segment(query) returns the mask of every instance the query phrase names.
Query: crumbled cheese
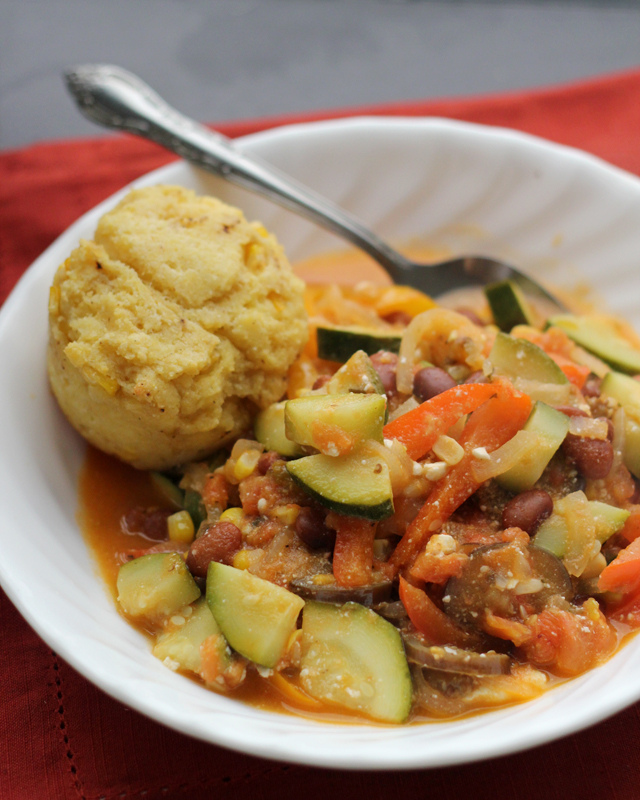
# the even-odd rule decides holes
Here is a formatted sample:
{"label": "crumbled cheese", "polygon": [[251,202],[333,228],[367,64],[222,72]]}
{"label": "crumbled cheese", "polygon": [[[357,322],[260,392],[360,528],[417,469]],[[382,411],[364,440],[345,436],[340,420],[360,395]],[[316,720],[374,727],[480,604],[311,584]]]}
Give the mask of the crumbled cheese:
{"label": "crumbled cheese", "polygon": [[483,446],[481,447],[477,447],[472,450],[472,455],[477,458],[481,460],[490,460],[490,456],[485,447]]}
{"label": "crumbled cheese", "polygon": [[448,465],[443,461],[427,463],[423,466],[423,473],[426,478],[431,481],[436,481],[442,478],[448,470]]}

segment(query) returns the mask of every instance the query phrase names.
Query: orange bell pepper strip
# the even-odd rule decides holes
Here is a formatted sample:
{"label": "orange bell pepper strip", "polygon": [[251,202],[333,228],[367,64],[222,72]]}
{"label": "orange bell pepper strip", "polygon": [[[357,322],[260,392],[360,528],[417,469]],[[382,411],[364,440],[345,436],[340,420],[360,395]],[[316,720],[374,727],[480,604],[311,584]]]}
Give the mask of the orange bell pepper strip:
{"label": "orange bell pepper strip", "polygon": [[553,352],[548,354],[557,364],[570,382],[579,389],[582,389],[591,371],[589,367],[581,365],[562,355]]}
{"label": "orange bell pepper strip", "polygon": [[397,439],[405,446],[410,457],[417,461],[429,452],[440,435],[445,434],[462,416],[474,411],[497,393],[496,384],[463,384],[447,390],[424,402],[419,406],[384,426],[384,438]]}
{"label": "orange bell pepper strip", "polygon": [[614,560],[603,569],[598,580],[598,591],[615,591],[625,593],[633,592],[640,587],[640,539],[634,539],[627,547],[620,551]]}
{"label": "orange bell pepper strip", "polygon": [[483,447],[490,453],[511,439],[524,425],[531,411],[532,402],[528,395],[518,391],[508,382],[492,384],[497,396],[488,400],[471,414],[459,440],[465,451],[462,460],[434,485],[425,503],[401,539],[390,559],[395,569],[410,565],[429,539],[451,515],[464,502],[476,491],[480,484],[473,476],[473,465],[476,458],[473,453],[474,448]]}
{"label": "orange bell pepper strip", "polygon": [[460,647],[464,647],[469,645],[470,636],[442,611],[423,590],[413,585],[400,576],[399,595],[405,609],[411,621],[418,632],[425,636],[430,645],[443,645],[448,644]]}
{"label": "orange bell pepper strip", "polygon": [[640,505],[632,505],[630,509],[630,514],[619,534],[628,542],[632,542],[640,537]]}
{"label": "orange bell pepper strip", "polygon": [[364,519],[343,516],[335,513],[330,513],[327,517],[327,525],[336,530],[336,538],[333,554],[333,573],[337,584],[344,587],[354,587],[366,585],[372,582],[373,552],[376,524]]}

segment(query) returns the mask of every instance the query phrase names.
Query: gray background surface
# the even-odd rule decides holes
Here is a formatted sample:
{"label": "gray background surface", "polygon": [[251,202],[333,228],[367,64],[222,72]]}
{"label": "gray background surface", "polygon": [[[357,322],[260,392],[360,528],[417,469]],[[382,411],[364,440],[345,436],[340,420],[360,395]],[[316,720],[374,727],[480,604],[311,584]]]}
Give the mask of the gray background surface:
{"label": "gray background surface", "polygon": [[501,1],[431,0],[0,0],[0,150],[65,136],[101,135],[101,131],[79,115],[65,91],[60,75],[65,67],[84,62],[114,62],[139,74],[176,107],[199,120],[212,122],[392,101],[467,95],[562,83],[640,65],[640,1],[604,0],[521,0]]}

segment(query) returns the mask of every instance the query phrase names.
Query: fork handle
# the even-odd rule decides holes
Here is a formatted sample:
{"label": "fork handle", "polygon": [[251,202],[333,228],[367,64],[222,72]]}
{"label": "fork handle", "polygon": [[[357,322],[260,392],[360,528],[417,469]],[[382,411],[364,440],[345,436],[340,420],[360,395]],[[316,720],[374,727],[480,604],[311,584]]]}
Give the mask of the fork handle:
{"label": "fork handle", "polygon": [[394,281],[399,282],[406,260],[353,217],[331,202],[301,185],[276,169],[245,154],[229,139],[185,116],[170,106],[154,91],[135,75],[117,66],[97,64],[77,66],[65,72],[67,85],[81,111],[91,120],[103,126],[122,130],[152,140],[181,157],[236,184],[254,191],[301,215],[347,240],[367,253],[384,267]]}

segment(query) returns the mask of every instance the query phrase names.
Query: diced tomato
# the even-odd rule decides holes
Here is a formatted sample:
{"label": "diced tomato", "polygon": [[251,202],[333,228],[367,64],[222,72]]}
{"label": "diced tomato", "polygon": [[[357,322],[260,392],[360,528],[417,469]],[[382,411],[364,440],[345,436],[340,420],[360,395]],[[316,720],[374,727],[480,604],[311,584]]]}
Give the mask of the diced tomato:
{"label": "diced tomato", "polygon": [[522,647],[522,651],[530,662],[536,666],[553,669],[557,673],[564,676],[572,676],[580,674],[598,665],[611,655],[617,644],[617,634],[599,609],[596,601],[592,598],[584,603],[583,610],[577,613],[557,608],[547,608],[538,615],[531,618],[530,628],[532,636]]}
{"label": "diced tomato", "polygon": [[640,587],[640,537],[631,542],[627,547],[620,551],[616,557],[600,574],[598,581],[598,590],[603,592],[612,591],[627,593],[633,592]]}

